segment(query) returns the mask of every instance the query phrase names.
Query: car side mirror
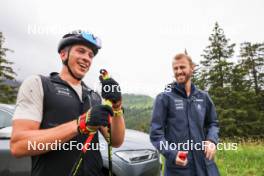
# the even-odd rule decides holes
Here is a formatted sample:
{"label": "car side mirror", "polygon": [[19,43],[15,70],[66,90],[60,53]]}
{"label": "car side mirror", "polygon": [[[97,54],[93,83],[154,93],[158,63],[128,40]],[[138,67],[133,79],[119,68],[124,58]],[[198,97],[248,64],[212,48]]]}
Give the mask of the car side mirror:
{"label": "car side mirror", "polygon": [[10,139],[11,137],[12,128],[10,125],[9,127],[5,127],[1,129],[0,130],[0,139]]}

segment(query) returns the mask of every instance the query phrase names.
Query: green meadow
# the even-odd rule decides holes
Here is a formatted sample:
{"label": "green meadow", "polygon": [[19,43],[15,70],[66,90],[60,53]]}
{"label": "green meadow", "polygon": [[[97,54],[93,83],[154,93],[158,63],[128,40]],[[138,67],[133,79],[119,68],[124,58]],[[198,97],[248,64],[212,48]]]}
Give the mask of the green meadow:
{"label": "green meadow", "polygon": [[224,176],[264,176],[264,142],[259,140],[260,141],[246,141],[238,143],[237,150],[219,150],[218,149],[217,154],[215,159],[220,171],[221,175]]}

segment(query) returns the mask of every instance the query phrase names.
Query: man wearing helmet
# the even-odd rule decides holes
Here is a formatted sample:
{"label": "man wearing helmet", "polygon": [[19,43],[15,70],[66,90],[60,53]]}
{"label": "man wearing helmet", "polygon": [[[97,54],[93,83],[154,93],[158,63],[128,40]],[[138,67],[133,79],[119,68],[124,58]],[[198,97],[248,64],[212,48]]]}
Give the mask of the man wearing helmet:
{"label": "man wearing helmet", "polygon": [[[10,145],[12,154],[17,157],[31,156],[32,160],[31,176],[42,176],[47,175],[51,176],[64,175],[69,175],[72,168],[81,151],[77,146],[84,143],[88,134],[95,134],[90,146],[93,148],[87,152],[83,160],[83,164],[80,168],[79,175],[96,176],[103,175],[102,170],[102,160],[98,146],[99,142],[98,137],[98,130],[102,133],[104,137],[108,136],[107,128],[108,120],[108,115],[113,116],[112,121],[112,147],[118,147],[123,143],[125,127],[122,109],[122,100],[120,89],[107,92],[102,88],[102,97],[108,99],[113,103],[112,107],[106,105],[102,105],[100,96],[81,81],[90,68],[94,57],[98,52],[101,47],[100,40],[90,33],[82,31],[74,31],[71,33],[64,35],[59,44],[58,51],[63,64],[62,70],[58,73],[51,73],[48,77],[40,75],[27,78],[22,84],[19,90],[16,107],[13,119],[13,130]],[[106,81],[101,79],[103,87],[106,85],[112,87],[119,86],[115,80],[111,78]],[[59,144],[55,148],[50,144]],[[41,148],[37,146],[46,146]]]}

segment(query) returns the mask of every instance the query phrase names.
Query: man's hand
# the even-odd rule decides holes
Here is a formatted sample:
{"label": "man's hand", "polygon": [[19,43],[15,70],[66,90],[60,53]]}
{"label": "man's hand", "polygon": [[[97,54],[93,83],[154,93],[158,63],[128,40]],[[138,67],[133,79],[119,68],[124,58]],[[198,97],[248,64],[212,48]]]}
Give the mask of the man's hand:
{"label": "man's hand", "polygon": [[186,166],[188,162],[187,156],[188,152],[184,151],[178,151],[178,153],[176,157],[176,165],[182,166]]}
{"label": "man's hand", "polygon": [[[114,117],[119,117],[123,116],[122,101],[122,97],[121,90],[119,85],[114,79],[109,77],[105,78],[104,79],[101,75],[100,78],[99,78],[102,84],[102,95],[101,95],[104,99],[109,100],[112,102],[112,106],[114,114]],[[109,76],[108,74],[107,76]]]}
{"label": "man's hand", "polygon": [[121,101],[122,97],[121,94],[121,90],[119,84],[112,78],[108,78],[106,79],[100,79],[100,80],[102,84],[102,97],[105,99],[109,100],[113,103],[115,104]]}
{"label": "man's hand", "polygon": [[78,125],[78,129],[81,134],[85,134],[97,132],[95,131],[101,126],[107,126],[108,124],[108,117],[109,115],[113,116],[113,112],[111,107],[107,105],[98,105],[91,108],[85,113],[80,116],[77,121]]}
{"label": "man's hand", "polygon": [[207,159],[212,160],[214,158],[216,151],[216,146],[213,142],[206,140],[208,141],[204,141],[205,148],[204,152]]}

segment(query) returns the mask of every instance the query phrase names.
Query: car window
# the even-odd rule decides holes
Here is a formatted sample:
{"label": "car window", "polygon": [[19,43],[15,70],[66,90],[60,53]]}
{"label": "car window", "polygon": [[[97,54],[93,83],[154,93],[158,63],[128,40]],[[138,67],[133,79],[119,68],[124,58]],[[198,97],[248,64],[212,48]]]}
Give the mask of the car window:
{"label": "car window", "polygon": [[12,121],[12,117],[10,113],[6,112],[7,111],[0,110],[0,128],[2,128],[6,127],[11,126]]}

